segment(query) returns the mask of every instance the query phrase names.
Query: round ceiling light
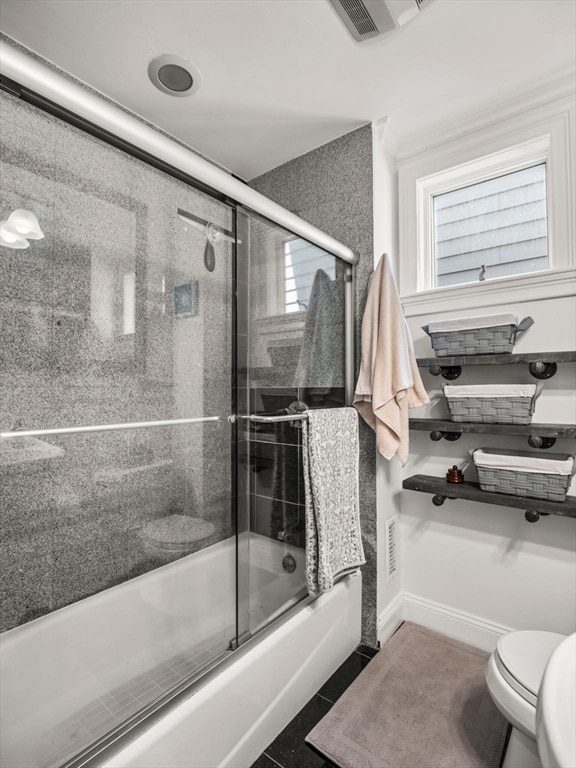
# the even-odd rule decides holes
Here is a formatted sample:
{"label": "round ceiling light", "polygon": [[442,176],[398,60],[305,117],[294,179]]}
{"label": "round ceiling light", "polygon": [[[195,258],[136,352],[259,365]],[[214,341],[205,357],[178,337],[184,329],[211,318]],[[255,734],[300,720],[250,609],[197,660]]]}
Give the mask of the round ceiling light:
{"label": "round ceiling light", "polygon": [[148,66],[148,74],[152,82],[157,88],[165,93],[175,96],[188,96],[197,91],[201,84],[201,75],[198,69],[190,62],[182,57],[175,55],[164,54],[153,59]]}

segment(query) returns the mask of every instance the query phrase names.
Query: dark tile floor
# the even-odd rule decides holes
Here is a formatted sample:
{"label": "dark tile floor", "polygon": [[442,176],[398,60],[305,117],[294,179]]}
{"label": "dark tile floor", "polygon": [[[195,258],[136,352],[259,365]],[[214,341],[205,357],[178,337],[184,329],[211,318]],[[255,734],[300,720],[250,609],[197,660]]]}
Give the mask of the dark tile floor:
{"label": "dark tile floor", "polygon": [[328,711],[335,702],[376,654],[376,650],[362,644],[357,648],[264,751],[251,768],[333,768],[332,764],[307,747],[304,740],[306,736]]}

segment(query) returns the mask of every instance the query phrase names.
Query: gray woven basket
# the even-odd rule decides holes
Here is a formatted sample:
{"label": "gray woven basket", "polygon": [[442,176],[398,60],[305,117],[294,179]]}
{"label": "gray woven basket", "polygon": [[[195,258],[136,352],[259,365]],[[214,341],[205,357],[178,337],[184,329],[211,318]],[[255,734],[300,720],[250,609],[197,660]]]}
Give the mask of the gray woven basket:
{"label": "gray woven basket", "polygon": [[452,422],[488,423],[524,425],[530,424],[534,411],[536,395],[529,397],[446,397]]}
{"label": "gray woven basket", "polygon": [[478,476],[480,488],[485,491],[493,492],[525,497],[564,502],[571,480],[571,475],[566,475],[520,472],[509,470],[482,467],[477,466]]}
{"label": "gray woven basket", "polygon": [[[560,502],[564,501],[576,468],[576,464],[572,462],[572,472],[568,474],[530,472],[528,468],[524,471],[515,469],[504,469],[497,467],[488,467],[477,464],[477,455],[478,449],[471,451],[472,458],[477,470],[480,488],[485,491]],[[505,464],[507,456],[536,457],[547,460],[554,461],[558,460],[565,461],[572,457],[568,454],[549,454],[545,457],[537,453],[519,450],[499,449],[499,450],[483,448],[484,453],[496,454]]]}
{"label": "gray woven basket", "polygon": [[508,353],[512,353],[518,332],[527,330],[534,322],[531,317],[525,317],[517,326],[513,324],[489,327],[483,327],[462,331],[440,332],[429,333],[428,326],[422,326],[424,330],[429,334],[434,352],[437,357]]}

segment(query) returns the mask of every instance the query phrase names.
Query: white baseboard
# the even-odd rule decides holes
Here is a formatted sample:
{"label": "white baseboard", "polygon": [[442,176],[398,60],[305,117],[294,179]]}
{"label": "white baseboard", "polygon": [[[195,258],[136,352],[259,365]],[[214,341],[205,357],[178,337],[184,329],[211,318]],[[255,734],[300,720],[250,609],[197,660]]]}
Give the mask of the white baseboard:
{"label": "white baseboard", "polygon": [[377,625],[377,638],[381,646],[387,642],[404,620],[403,607],[403,593],[395,597],[383,612],[379,615]]}
{"label": "white baseboard", "polygon": [[381,643],[386,642],[402,621],[410,621],[447,636],[488,652],[493,651],[500,636],[514,630],[510,627],[497,624],[473,615],[430,600],[425,599],[410,593],[404,592],[397,596],[380,616],[378,622],[378,638]]}

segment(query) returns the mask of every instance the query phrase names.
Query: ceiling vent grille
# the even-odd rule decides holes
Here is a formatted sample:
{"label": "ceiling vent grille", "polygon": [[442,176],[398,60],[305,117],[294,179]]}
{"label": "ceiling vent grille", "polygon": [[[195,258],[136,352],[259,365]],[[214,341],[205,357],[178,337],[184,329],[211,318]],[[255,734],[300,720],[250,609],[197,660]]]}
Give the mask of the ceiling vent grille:
{"label": "ceiling vent grille", "polygon": [[390,581],[396,574],[398,569],[398,548],[397,544],[398,526],[398,516],[395,515],[386,521],[386,582]]}
{"label": "ceiling vent grille", "polygon": [[360,0],[338,0],[340,4],[357,31],[359,35],[363,36],[375,34],[378,34],[378,29],[366,8],[365,4]]}
{"label": "ceiling vent grille", "polygon": [[426,7],[431,4],[433,0],[328,0],[335,10],[354,39],[360,42],[385,34],[406,23]]}

